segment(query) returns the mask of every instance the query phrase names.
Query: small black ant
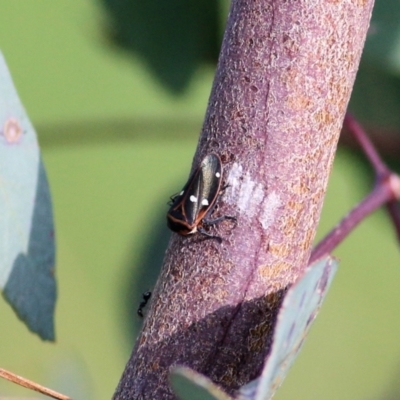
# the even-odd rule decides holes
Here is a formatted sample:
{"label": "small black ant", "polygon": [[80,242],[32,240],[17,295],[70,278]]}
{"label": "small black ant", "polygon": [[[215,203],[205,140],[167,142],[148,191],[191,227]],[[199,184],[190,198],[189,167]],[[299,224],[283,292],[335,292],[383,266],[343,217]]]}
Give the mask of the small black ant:
{"label": "small black ant", "polygon": [[143,310],[147,304],[150,298],[151,298],[152,292],[150,291],[148,291],[142,294],[142,300],[137,311],[137,313],[139,316],[139,317],[143,318]]}

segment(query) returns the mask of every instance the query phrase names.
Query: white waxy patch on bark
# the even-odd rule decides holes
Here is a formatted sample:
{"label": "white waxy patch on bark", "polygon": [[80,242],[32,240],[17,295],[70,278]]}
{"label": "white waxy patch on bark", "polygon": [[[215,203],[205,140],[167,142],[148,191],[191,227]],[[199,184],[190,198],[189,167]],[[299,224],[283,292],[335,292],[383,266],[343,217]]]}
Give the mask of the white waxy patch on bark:
{"label": "white waxy patch on bark", "polygon": [[259,219],[264,229],[268,228],[274,223],[277,209],[281,206],[281,201],[280,197],[276,192],[272,192],[267,196],[262,205],[262,211]]}
{"label": "white waxy patch on bark", "polygon": [[239,163],[234,163],[227,175],[226,182],[228,186],[224,194],[224,199],[226,203],[236,206],[240,210],[242,215],[250,218],[258,214],[258,219],[264,229],[269,228],[274,222],[276,217],[276,213],[281,204],[281,200],[278,194],[274,192],[267,194],[266,188],[263,184],[251,179],[250,173],[243,174],[243,168]]}
{"label": "white waxy patch on bark", "polygon": [[265,197],[265,192],[264,188],[262,184],[258,183],[259,184],[256,184],[253,191],[251,195],[250,203],[247,210],[247,215],[250,217],[257,213],[258,212],[260,203],[262,202]]}
{"label": "white waxy patch on bark", "polygon": [[224,200],[229,204],[236,204],[237,198],[237,194],[240,189],[240,183],[241,185],[240,178],[243,173],[243,169],[240,164],[234,163],[227,176],[226,182],[228,186],[225,191],[224,196]]}
{"label": "white waxy patch on bark", "polygon": [[252,194],[256,183],[250,178],[249,174],[246,174],[242,182],[238,195],[237,203],[237,207],[243,212],[247,214],[252,197]]}

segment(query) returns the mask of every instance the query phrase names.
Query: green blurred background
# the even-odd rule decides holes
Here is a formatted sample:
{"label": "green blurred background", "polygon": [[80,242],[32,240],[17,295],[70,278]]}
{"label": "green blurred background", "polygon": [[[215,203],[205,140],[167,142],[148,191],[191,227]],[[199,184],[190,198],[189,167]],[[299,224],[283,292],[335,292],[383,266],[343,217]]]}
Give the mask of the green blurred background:
{"label": "green blurred background", "polygon": [[[187,178],[213,79],[215,50],[227,6],[223,1],[212,23],[213,35],[198,40],[212,44],[192,54],[186,65],[178,56],[192,46],[190,36],[177,53],[166,51],[178,64],[153,57],[151,49],[146,53],[149,38],[132,44],[124,33],[115,5],[124,2],[60,0],[49,8],[49,1],[20,2],[0,0],[0,47],[7,61],[22,100],[37,130],[53,196],[57,239],[57,276],[59,292],[56,315],[56,344],[43,343],[27,330],[4,301],[0,301],[0,366],[80,400],[110,399],[130,354],[140,323],[136,313],[142,292],[152,288],[169,236],[165,224],[166,203],[170,195],[178,190]],[[396,399],[400,397],[400,325],[397,320],[400,313],[400,256],[392,227],[385,213],[381,211],[366,220],[335,253],[341,260],[339,271],[320,315],[300,356],[276,398],[281,399],[352,399]],[[339,150],[331,177],[321,223],[319,237],[331,227],[366,194],[372,184],[371,169],[349,150]],[[400,58],[397,43],[392,44],[390,55],[376,56],[373,47],[376,37],[372,37],[372,50],[366,51],[363,85],[374,86],[370,76],[390,80],[395,105],[399,100],[397,63]],[[354,103],[354,109],[369,116],[379,111],[367,100],[378,96],[361,87],[355,93],[360,100]],[[34,395],[5,381],[0,381],[0,397]],[[134,31],[134,37],[148,37],[144,28]],[[392,18],[394,11],[381,6],[382,14]],[[397,127],[398,109],[392,119],[390,128]],[[205,17],[217,10],[207,5]],[[377,98],[386,113],[390,107]],[[161,74],[163,62],[168,64],[165,75]],[[390,96],[383,90],[383,98]]]}

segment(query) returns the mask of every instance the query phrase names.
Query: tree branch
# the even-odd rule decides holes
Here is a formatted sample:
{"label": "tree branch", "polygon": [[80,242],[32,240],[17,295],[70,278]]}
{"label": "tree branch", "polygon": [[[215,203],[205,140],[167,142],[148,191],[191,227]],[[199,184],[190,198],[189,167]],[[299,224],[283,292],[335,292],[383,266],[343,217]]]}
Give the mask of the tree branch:
{"label": "tree branch", "polygon": [[143,328],[113,399],[174,399],[167,380],[170,365],[182,364],[204,374],[232,394],[241,386],[257,376],[269,351],[275,319],[284,294],[308,262],[340,130],[354,81],[369,22],[373,1],[345,2],[319,2],[276,0],[233,0],[227,25],[216,75],[203,128],[193,166],[197,167],[206,155],[213,152],[220,156],[224,169],[223,178],[229,186],[218,200],[213,216],[234,215],[238,221],[236,229],[224,222],[215,228],[224,241],[204,240],[199,234],[183,237],[173,233]]}

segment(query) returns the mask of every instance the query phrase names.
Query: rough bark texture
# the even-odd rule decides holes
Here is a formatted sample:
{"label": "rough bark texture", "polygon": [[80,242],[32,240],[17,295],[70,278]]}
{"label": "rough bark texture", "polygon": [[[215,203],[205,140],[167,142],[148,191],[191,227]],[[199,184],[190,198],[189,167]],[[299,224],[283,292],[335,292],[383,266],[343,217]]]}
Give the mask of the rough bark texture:
{"label": "rough bark texture", "polygon": [[239,221],[235,229],[228,221],[213,229],[224,238],[221,244],[216,240],[204,240],[198,233],[189,237],[172,236],[144,326],[113,399],[174,399],[167,378],[170,366],[182,364],[205,374],[231,393],[244,384],[257,377],[269,350],[275,317],[285,291],[307,264],[343,119],[357,70],[374,0],[315,1],[305,0],[233,0],[217,72],[201,137],[193,165],[197,166],[203,157],[211,152],[219,154],[224,165],[224,179],[229,185],[219,199],[214,215],[236,215]]}

